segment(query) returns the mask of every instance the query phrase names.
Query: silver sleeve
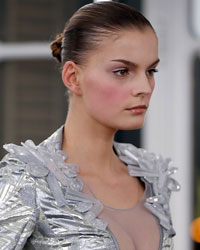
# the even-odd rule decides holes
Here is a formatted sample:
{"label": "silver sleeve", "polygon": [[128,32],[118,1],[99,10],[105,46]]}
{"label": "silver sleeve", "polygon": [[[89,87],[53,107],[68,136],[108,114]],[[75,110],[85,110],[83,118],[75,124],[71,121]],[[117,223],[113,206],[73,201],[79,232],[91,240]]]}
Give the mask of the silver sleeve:
{"label": "silver sleeve", "polygon": [[13,159],[2,160],[0,163],[0,250],[8,250],[15,249],[19,250],[23,248],[33,231],[35,227],[36,221],[36,207],[35,190],[35,186],[34,179],[30,176],[24,171],[25,167],[24,164],[12,158]]}

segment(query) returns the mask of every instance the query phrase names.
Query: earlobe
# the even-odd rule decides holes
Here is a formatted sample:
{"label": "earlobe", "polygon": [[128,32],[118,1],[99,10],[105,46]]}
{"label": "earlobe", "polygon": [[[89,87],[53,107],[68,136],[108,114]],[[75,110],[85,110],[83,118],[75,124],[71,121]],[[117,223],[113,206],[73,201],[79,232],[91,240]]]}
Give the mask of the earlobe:
{"label": "earlobe", "polygon": [[65,86],[73,93],[77,95],[81,95],[81,90],[79,82],[78,71],[77,65],[72,61],[67,61],[63,67],[62,74],[62,79]]}

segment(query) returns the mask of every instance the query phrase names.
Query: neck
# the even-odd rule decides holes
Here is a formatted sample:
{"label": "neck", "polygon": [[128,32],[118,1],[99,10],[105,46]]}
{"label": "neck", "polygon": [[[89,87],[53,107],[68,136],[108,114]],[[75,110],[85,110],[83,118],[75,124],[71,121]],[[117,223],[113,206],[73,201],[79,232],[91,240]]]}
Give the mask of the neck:
{"label": "neck", "polygon": [[119,159],[115,154],[113,150],[113,140],[115,131],[104,126],[96,121],[92,120],[89,116],[83,113],[69,110],[64,129],[63,143],[62,148],[66,153],[68,157],[67,160],[68,162],[72,162],[76,164],[80,167],[80,175],[100,175],[102,176],[109,172],[112,172],[114,166]]}

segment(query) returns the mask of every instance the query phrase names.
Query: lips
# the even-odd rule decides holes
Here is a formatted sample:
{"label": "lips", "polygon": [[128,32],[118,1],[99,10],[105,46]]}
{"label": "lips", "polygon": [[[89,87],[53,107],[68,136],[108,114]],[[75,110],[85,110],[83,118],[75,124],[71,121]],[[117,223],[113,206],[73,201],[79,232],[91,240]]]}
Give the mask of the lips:
{"label": "lips", "polygon": [[133,114],[142,114],[146,112],[147,108],[147,106],[145,105],[137,105],[139,106],[134,106],[130,108],[126,109],[127,110],[131,112]]}
{"label": "lips", "polygon": [[130,108],[126,109],[128,110],[137,109],[147,109],[147,106],[145,105],[137,105],[139,106],[134,106]]}

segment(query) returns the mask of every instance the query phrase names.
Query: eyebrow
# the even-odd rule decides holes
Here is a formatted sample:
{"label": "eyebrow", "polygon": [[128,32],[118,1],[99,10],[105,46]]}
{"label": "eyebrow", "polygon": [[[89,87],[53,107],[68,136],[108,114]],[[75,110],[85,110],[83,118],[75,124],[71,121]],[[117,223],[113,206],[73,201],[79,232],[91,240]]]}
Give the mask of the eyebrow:
{"label": "eyebrow", "polygon": [[[133,62],[122,59],[115,59],[110,61],[116,62],[120,62],[126,65],[134,67],[138,67],[136,66],[138,65]],[[160,61],[159,57],[157,60],[147,67],[149,68],[156,65],[160,62]]]}

